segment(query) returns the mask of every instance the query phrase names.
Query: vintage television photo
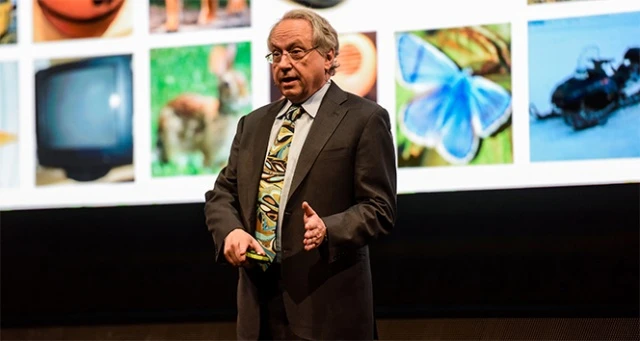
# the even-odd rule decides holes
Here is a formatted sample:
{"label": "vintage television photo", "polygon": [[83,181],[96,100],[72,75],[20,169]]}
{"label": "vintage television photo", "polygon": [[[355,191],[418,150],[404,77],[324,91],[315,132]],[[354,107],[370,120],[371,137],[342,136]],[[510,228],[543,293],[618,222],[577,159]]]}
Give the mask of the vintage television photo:
{"label": "vintage television photo", "polygon": [[37,161],[36,185],[73,184],[92,182],[129,182],[134,180],[133,157],[133,111],[131,55],[112,55],[78,59],[37,60],[35,77],[36,97],[36,119]]}

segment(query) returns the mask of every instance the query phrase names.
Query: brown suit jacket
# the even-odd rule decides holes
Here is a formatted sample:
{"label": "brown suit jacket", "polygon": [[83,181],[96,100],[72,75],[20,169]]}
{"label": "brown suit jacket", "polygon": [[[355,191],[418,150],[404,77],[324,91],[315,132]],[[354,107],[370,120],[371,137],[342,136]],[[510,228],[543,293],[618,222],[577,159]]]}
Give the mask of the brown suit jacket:
{"label": "brown suit jacket", "polygon": [[[368,243],[379,235],[389,233],[395,223],[396,209],[396,170],[395,155],[388,112],[373,102],[343,91],[333,81],[319,108],[300,155],[292,181],[282,228],[282,275],[285,292],[284,301],[287,315],[294,333],[307,339],[372,339],[374,327],[371,276]],[[239,227],[254,235],[258,186],[271,128],[277,114],[286,101],[280,100],[256,110],[240,119],[227,166],[221,172],[213,189],[206,193],[205,215],[207,225],[213,236],[217,261],[226,262],[223,253],[223,242],[228,233]],[[258,339],[260,313],[258,287],[261,281],[261,270],[240,268],[238,288],[238,339]],[[302,204],[305,199],[324,221],[328,232],[328,241],[312,251],[305,251],[303,244],[304,227]]]}

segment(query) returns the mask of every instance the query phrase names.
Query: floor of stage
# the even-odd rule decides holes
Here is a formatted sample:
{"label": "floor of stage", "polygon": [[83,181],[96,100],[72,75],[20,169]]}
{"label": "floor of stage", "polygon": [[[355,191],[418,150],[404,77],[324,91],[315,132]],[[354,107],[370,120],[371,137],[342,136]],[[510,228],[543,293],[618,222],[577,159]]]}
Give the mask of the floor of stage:
{"label": "floor of stage", "polygon": [[[640,339],[638,326],[640,322],[639,318],[458,318],[453,319],[383,319],[377,320],[380,340],[636,340]],[[235,322],[212,322],[208,323],[144,324],[84,326],[62,326],[31,328],[3,328],[0,336],[1,340],[235,340]]]}

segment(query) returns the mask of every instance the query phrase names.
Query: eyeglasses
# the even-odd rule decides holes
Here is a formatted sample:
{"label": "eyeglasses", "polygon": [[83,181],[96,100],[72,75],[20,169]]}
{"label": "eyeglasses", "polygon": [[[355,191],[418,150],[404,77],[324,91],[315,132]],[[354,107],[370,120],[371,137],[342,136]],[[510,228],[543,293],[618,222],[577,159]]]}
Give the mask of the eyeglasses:
{"label": "eyeglasses", "polygon": [[290,51],[274,51],[266,55],[265,57],[268,62],[272,64],[275,63],[279,63],[282,59],[283,55],[286,53],[289,57],[291,59],[295,61],[301,60],[303,58],[309,53],[319,47],[317,46],[312,47],[312,48],[305,50],[301,48],[295,48]]}

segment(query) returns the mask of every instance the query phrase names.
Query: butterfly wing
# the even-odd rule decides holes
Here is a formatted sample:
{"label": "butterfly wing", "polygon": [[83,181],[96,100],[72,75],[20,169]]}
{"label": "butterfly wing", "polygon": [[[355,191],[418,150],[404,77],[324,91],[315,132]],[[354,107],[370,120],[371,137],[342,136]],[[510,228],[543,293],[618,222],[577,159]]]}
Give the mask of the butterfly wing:
{"label": "butterfly wing", "polygon": [[410,102],[400,110],[401,115],[400,126],[405,136],[415,143],[432,148],[436,146],[441,139],[440,131],[444,125],[448,111],[452,103],[449,99],[451,94],[451,87],[444,86],[433,89]]}
{"label": "butterfly wing", "polygon": [[470,100],[472,120],[475,131],[481,137],[485,138],[491,135],[503,124],[508,120],[511,114],[511,96],[505,89],[490,80],[480,76],[476,76],[471,80],[470,95]]}
{"label": "butterfly wing", "polygon": [[473,130],[469,102],[468,81],[462,80],[453,86],[447,85],[438,88],[424,95],[409,103],[401,112],[401,128],[406,136],[415,143],[431,148],[435,148],[444,159],[453,164],[461,164],[468,163],[474,156],[478,146],[478,139]]}
{"label": "butterfly wing", "polygon": [[470,98],[472,94],[470,91],[470,78],[467,75],[455,84],[448,99],[450,103],[444,124],[441,129],[441,140],[436,149],[444,159],[453,164],[465,164],[472,160],[477,151],[479,143],[479,139],[475,132],[471,121],[472,115],[471,111]]}
{"label": "butterfly wing", "polygon": [[447,83],[460,72],[459,67],[448,57],[442,52],[432,45],[418,37],[409,33],[400,33],[397,38],[397,56],[399,71],[402,80],[407,84],[428,86],[439,85]]}
{"label": "butterfly wing", "polygon": [[406,136],[414,142],[437,150],[439,154],[449,162],[455,164],[461,164],[468,163],[476,153],[479,141],[475,134],[471,120],[472,114],[472,107],[470,103],[471,89],[471,80],[467,74],[462,72],[456,64],[437,48],[427,42],[412,34],[405,33],[398,36],[398,60],[399,72],[404,82],[418,87],[422,86],[429,90],[413,101],[401,110],[401,127]]}

